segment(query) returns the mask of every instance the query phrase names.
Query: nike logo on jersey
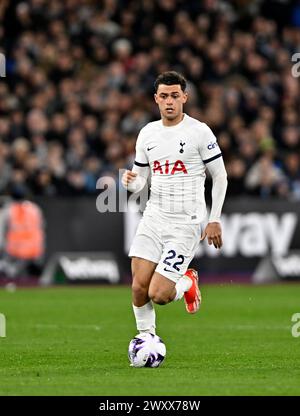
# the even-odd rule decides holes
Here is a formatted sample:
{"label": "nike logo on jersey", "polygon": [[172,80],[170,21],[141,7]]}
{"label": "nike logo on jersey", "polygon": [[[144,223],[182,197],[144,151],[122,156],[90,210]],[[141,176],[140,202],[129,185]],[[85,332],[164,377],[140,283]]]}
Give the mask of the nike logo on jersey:
{"label": "nike logo on jersey", "polygon": [[147,147],[147,151],[149,151],[155,148],[156,147],[158,146],[154,146],[152,147]]}

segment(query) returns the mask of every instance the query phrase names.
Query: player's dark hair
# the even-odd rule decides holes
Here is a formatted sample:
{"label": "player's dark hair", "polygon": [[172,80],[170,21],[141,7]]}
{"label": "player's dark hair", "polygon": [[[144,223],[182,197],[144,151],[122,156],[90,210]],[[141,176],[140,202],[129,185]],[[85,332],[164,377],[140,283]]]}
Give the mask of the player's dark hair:
{"label": "player's dark hair", "polygon": [[154,84],[155,93],[156,93],[160,84],[171,85],[180,85],[183,92],[185,91],[187,82],[186,81],[186,80],[182,75],[175,71],[168,71],[160,74],[157,78]]}

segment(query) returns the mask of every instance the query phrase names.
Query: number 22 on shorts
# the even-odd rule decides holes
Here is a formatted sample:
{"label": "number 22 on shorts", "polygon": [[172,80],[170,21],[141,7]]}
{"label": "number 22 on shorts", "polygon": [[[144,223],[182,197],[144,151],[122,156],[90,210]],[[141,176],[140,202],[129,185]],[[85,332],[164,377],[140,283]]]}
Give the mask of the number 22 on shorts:
{"label": "number 22 on shorts", "polygon": [[[176,250],[170,250],[168,251],[168,255],[163,261],[163,263],[170,267],[174,268],[177,272],[180,272],[180,268],[178,266],[182,265],[184,261],[184,256],[180,254],[181,255],[177,255],[175,251]],[[174,262],[170,262],[170,260],[174,260],[175,259],[177,260]],[[170,270],[166,270],[166,268],[164,269],[167,271],[172,271]]]}

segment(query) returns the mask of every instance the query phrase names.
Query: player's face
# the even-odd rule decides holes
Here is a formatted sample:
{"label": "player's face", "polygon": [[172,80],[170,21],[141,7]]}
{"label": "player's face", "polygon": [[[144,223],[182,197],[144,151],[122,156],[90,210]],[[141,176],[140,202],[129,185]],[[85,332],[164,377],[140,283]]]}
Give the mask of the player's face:
{"label": "player's face", "polygon": [[165,121],[169,124],[175,124],[181,121],[183,109],[183,105],[187,100],[187,93],[183,92],[179,84],[174,85],[170,85],[160,84],[158,87],[157,93],[154,95],[155,101],[158,105],[163,121]]}

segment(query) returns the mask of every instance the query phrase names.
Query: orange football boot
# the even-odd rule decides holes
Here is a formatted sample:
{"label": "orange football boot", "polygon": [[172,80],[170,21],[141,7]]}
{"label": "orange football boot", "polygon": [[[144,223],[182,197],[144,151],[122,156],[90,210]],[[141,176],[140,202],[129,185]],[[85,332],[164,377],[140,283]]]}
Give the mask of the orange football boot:
{"label": "orange football boot", "polygon": [[196,270],[192,269],[188,269],[185,274],[185,276],[189,277],[192,281],[192,285],[188,291],[184,293],[184,299],[186,307],[187,312],[191,314],[193,314],[197,312],[198,311],[202,301],[201,293],[199,288],[198,285],[198,274]]}

